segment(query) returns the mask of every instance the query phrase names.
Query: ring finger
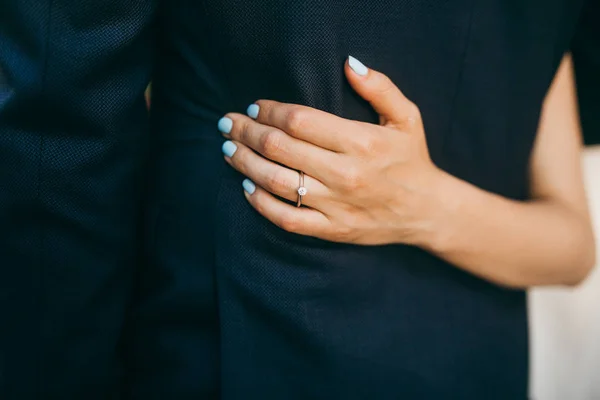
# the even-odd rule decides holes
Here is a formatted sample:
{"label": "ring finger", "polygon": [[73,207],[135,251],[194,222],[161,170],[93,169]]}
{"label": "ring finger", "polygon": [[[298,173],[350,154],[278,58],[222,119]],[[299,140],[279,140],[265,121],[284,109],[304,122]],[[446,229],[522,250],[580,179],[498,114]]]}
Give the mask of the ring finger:
{"label": "ring finger", "polygon": [[[299,176],[299,172],[285,167],[275,163],[255,153],[252,149],[237,141],[226,141],[223,146],[226,161],[235,169],[253,181],[257,185],[270,192],[289,201],[296,202],[298,195],[298,189],[300,185]],[[307,192],[302,199],[302,204],[317,209],[329,198],[329,189],[319,181],[306,174],[303,182]]]}

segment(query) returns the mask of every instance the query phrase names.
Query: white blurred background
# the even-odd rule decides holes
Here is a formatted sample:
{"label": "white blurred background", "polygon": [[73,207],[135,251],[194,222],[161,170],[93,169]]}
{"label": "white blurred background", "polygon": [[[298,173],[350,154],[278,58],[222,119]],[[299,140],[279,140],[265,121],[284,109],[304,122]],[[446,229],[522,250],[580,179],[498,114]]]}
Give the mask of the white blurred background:
{"label": "white blurred background", "polygon": [[[531,400],[600,400],[600,266],[597,266],[585,282],[579,287],[573,289],[553,288],[533,289],[529,296],[530,318],[531,365]],[[597,256],[600,260],[600,146],[585,149],[583,157],[587,191],[596,234]]]}

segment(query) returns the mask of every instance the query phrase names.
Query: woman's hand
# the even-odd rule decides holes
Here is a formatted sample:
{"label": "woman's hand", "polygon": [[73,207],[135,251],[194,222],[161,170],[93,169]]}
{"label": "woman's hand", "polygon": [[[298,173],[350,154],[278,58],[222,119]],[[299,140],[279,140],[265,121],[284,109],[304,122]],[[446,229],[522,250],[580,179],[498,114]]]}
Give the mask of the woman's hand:
{"label": "woman's hand", "polygon": [[[288,231],[332,241],[361,244],[415,243],[417,231],[425,229],[435,185],[442,172],[431,162],[419,110],[384,74],[368,69],[351,56],[345,66],[345,72],[352,87],[371,104],[380,116],[380,126],[344,119],[312,108],[263,100],[257,102],[248,108],[248,116],[231,113],[219,121],[219,129],[229,140],[223,146],[226,162],[250,179],[243,182],[247,199],[258,212],[277,225]],[[299,171],[304,171],[307,193],[302,200],[304,207],[298,208],[278,198],[296,202],[298,195]]]}
{"label": "woman's hand", "polygon": [[[526,201],[513,200],[483,190],[438,169],[430,159],[419,111],[384,75],[368,69],[351,57],[344,70],[351,85],[380,114],[380,126],[347,120],[310,108],[261,100],[248,108],[248,115],[229,114],[219,122],[219,129],[230,139],[222,146],[227,162],[250,179],[243,182],[247,198],[257,211],[283,229],[332,241],[362,244],[404,243],[419,246],[461,269],[498,284],[518,288],[549,284],[574,284],[580,282],[594,265],[594,241],[580,166],[580,137],[572,66],[568,58],[563,61],[545,100],[540,125],[530,163],[530,198]],[[303,200],[305,207],[297,208],[278,198],[296,202],[299,180],[298,170],[306,172],[305,185],[308,191]]]}

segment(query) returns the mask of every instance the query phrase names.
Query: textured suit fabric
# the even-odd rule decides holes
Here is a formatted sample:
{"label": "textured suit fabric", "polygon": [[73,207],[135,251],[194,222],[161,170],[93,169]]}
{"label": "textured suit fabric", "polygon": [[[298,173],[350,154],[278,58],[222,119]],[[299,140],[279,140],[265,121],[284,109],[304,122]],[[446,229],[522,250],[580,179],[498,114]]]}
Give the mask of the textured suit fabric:
{"label": "textured suit fabric", "polygon": [[[580,1],[358,0],[240,2],[236,1],[173,0],[160,5],[151,0],[4,0],[0,1],[0,371],[0,399],[192,399],[205,398],[490,399],[525,398],[527,380],[527,341],[525,293],[498,288],[468,275],[419,250],[403,246],[361,247],[328,243],[283,232],[254,213],[241,196],[241,177],[223,164],[215,121],[227,111],[243,111],[250,102],[262,97],[305,104],[351,118],[374,122],[372,110],[349,89],[341,70],[347,53],[386,73],[422,108],[432,157],[444,169],[483,188],[519,200],[527,197],[526,167],[544,94],[563,52],[569,49],[579,17]],[[142,91],[151,75],[155,15],[161,28],[154,98],[150,190],[140,199],[148,134]],[[144,262],[135,257],[140,240],[138,216],[144,208]]]}
{"label": "textured suit fabric", "polygon": [[125,316],[133,288],[139,228],[141,173],[147,145],[147,116],[143,96],[151,71],[152,34],[149,29],[156,8],[152,1],[1,0],[0,8],[0,399],[7,400],[49,399],[108,399],[119,394],[122,367],[117,353]]}
{"label": "textured suit fabric", "polygon": [[528,164],[544,97],[564,53],[571,48],[583,2],[553,1],[393,0],[224,2],[173,0],[160,14],[161,40],[154,89],[152,118],[154,154],[146,246],[147,268],[143,276],[132,344],[133,375],[129,391],[139,398],[163,398],[168,387],[176,398],[192,398],[202,392],[207,398],[326,399],[523,399],[527,397],[528,349],[526,294],[522,291],[504,289],[476,278],[419,249],[398,245],[366,247],[329,243],[284,232],[266,221],[247,204],[241,188],[242,177],[223,162],[219,147],[224,139],[216,131],[216,121],[228,111],[243,112],[255,99],[266,98],[312,106],[348,118],[374,122],[377,116],[348,86],[341,69],[348,53],[390,76],[421,109],[432,159],[445,170],[484,189],[520,201],[528,197]]}

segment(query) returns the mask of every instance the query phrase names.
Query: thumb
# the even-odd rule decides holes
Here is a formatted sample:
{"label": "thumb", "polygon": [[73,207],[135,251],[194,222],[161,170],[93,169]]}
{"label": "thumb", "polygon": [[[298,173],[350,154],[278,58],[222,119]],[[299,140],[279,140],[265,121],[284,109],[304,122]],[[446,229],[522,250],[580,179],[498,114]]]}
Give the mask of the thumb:
{"label": "thumb", "polygon": [[404,123],[407,119],[411,119],[417,117],[419,112],[416,106],[409,100],[404,95],[392,81],[384,74],[368,68],[354,57],[349,56],[345,66],[345,73],[350,84],[359,95],[370,103],[371,105],[380,116],[380,121],[382,125],[399,125]]}

